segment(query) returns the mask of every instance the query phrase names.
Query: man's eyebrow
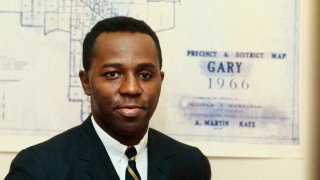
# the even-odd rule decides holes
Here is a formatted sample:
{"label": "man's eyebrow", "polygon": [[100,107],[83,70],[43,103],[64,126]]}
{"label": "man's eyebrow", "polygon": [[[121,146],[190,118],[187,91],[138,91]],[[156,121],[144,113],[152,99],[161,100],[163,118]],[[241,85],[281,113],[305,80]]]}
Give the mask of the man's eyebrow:
{"label": "man's eyebrow", "polygon": [[139,66],[137,67],[144,68],[156,68],[155,64],[151,63],[142,63],[137,65]]}
{"label": "man's eyebrow", "polygon": [[105,63],[107,64],[103,64],[101,68],[105,68],[110,67],[118,68],[122,66],[122,64],[120,63]]}
{"label": "man's eyebrow", "polygon": [[[103,64],[101,68],[103,68],[101,69],[111,67],[115,68],[119,68],[123,66],[123,64],[121,63],[105,63],[107,64]],[[136,65],[140,68],[156,68],[156,65],[152,63],[143,63]]]}

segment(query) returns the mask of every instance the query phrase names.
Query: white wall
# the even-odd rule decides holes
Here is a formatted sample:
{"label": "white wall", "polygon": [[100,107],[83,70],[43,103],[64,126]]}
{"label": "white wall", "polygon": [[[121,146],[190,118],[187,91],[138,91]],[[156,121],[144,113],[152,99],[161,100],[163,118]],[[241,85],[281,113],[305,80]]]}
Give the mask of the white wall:
{"label": "white wall", "polygon": [[[301,0],[302,5],[301,30],[301,49],[302,49],[300,62],[301,68],[301,75],[300,86],[301,98],[300,102],[301,106],[300,111],[301,126],[302,132],[302,143],[304,146],[304,158],[300,159],[264,159],[228,158],[221,158],[209,157],[213,175],[213,179],[218,180],[318,180],[320,177],[320,158],[318,152],[320,149],[320,135],[319,131],[320,125],[319,121],[320,117],[319,112],[320,108],[319,103],[320,99],[319,93],[320,81],[319,83],[320,72],[316,69],[320,67],[320,63],[318,63],[320,55],[320,33],[319,14],[320,4],[318,0]],[[8,171],[10,163],[14,157],[16,153],[6,153],[2,152],[0,155],[0,180],[4,177]]]}

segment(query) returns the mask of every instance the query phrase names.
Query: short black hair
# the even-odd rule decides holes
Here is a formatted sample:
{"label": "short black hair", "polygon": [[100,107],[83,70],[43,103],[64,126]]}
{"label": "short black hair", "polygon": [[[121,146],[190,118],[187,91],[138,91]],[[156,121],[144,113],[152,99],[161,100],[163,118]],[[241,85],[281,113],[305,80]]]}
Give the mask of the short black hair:
{"label": "short black hair", "polygon": [[162,66],[162,57],[160,44],[158,38],[156,34],[144,21],[135,19],[131,17],[120,16],[116,16],[118,17],[107,18],[98,22],[97,23],[86,36],[83,43],[83,58],[82,56],[84,70],[87,71],[90,69],[91,61],[91,59],[93,55],[93,47],[97,37],[102,33],[105,32],[137,32],[149,35],[153,40],[156,46],[160,67],[161,70]]}

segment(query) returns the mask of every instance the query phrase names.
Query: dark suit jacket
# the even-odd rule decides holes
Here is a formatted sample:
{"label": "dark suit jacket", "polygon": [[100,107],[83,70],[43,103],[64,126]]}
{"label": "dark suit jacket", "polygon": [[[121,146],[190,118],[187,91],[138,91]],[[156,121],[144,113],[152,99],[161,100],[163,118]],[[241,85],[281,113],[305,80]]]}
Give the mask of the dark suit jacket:
{"label": "dark suit jacket", "polygon": [[[9,173],[5,179],[8,180],[33,179],[45,180],[46,179],[55,179],[59,180],[66,179],[74,179],[78,180],[83,179],[110,179],[115,180],[119,178],[105,149],[95,130],[89,117],[84,123],[50,139],[50,140],[28,148],[19,152],[11,164]],[[181,179],[204,180],[210,179],[211,175],[211,169],[207,158],[196,148],[180,143],[165,135],[155,130],[150,128],[148,138],[148,180],[164,180],[168,179],[177,180]]]}

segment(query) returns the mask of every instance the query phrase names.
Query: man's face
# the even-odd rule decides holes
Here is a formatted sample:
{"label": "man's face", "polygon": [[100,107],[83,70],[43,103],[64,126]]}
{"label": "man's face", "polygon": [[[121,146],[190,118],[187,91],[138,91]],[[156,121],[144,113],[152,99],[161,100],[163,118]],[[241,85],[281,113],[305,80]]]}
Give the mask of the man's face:
{"label": "man's face", "polygon": [[91,60],[91,66],[88,72],[80,71],[80,76],[85,93],[91,97],[92,113],[98,124],[109,134],[117,140],[127,136],[135,136],[141,138],[145,133],[148,127],[149,121],[156,108],[160,94],[162,82],[164,75],[160,70],[159,62],[156,47],[151,37],[147,34],[126,32],[114,32],[110,33],[102,33],[97,38],[93,50],[93,56]]}

